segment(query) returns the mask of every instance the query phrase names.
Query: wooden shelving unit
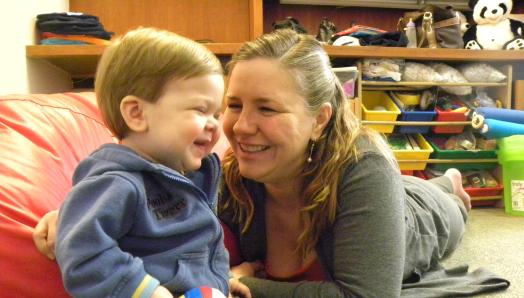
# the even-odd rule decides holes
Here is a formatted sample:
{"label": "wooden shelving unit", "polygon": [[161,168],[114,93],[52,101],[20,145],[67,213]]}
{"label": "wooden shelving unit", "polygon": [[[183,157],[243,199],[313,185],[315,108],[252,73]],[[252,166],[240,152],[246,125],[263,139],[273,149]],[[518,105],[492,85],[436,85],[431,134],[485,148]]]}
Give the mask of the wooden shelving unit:
{"label": "wooden shelving unit", "polygon": [[444,49],[444,48],[431,49],[421,48],[402,48],[367,46],[362,47],[324,46],[330,57],[343,58],[352,58],[356,59],[363,58],[397,58],[413,60],[451,61],[461,61],[504,62],[508,62],[512,61],[519,62],[524,62],[524,51],[487,50]]}
{"label": "wooden shelving unit", "polygon": [[[421,49],[399,48],[367,47],[343,47],[325,46],[326,51],[332,59],[393,58],[426,61],[468,62],[479,61],[500,65],[508,76],[507,81],[503,83],[443,83],[421,82],[379,82],[363,81],[359,75],[357,90],[360,96],[363,88],[369,90],[414,90],[437,86],[459,86],[488,87],[505,99],[504,106],[509,107],[511,98],[511,84],[514,65],[518,65],[524,63],[524,51],[476,51],[457,49]],[[65,46],[34,45],[26,47],[26,56],[31,59],[43,59],[70,73],[72,78],[80,78],[93,77],[95,72],[97,63],[106,46],[96,46],[92,45],[82,46],[77,45]],[[228,58],[240,49],[243,43],[207,43],[206,46],[218,56]],[[363,124],[425,125],[433,126],[446,125],[470,125],[471,121],[455,122],[412,122],[398,121],[392,122],[362,121]],[[497,159],[475,160],[444,160],[430,159],[427,163],[454,163],[458,162],[495,163]],[[489,197],[475,197],[474,200],[498,200],[502,196],[491,196]],[[354,101],[356,114],[360,119],[360,98]],[[399,160],[399,162],[411,163],[415,161],[409,160]]]}
{"label": "wooden shelving unit", "polygon": [[[26,58],[43,59],[71,74],[71,78],[78,78],[93,77],[95,73],[97,64],[106,46],[96,45],[31,45],[26,47]],[[240,43],[210,43],[205,45],[218,56],[229,56],[238,51],[242,44]]]}
{"label": "wooden shelving unit", "polygon": [[[410,82],[370,81],[364,80],[359,83],[359,90],[378,90],[382,91],[401,90],[411,90],[416,91],[434,87],[455,86],[487,87],[495,98],[499,99],[504,107],[511,107],[511,103],[513,72],[513,66],[511,62],[500,60],[490,60],[482,62],[498,65],[499,70],[506,75],[506,81],[498,83],[453,83],[431,82]],[[362,125],[384,125],[407,126],[471,126],[471,121],[389,121],[375,121],[361,120]],[[430,158],[423,161],[429,164],[445,164],[449,165],[464,164],[495,164],[498,162],[497,158],[471,159],[466,158],[456,159],[444,159]],[[411,166],[417,165],[422,160],[413,158],[405,158],[399,157],[396,161],[407,170]],[[502,199],[502,194],[495,196],[490,196],[472,197],[472,201],[493,201]],[[439,57],[426,58],[425,61],[430,60],[441,60],[446,63],[457,61],[458,56],[451,56],[453,60],[448,60],[450,56],[446,59]],[[470,54],[464,50],[453,50],[454,53]],[[356,105],[362,104],[362,93],[359,93],[360,97]],[[475,61],[478,57],[474,57],[474,60],[460,60],[460,62],[466,61],[467,62]],[[399,53],[405,50],[412,51],[413,49],[399,49]],[[430,51],[430,53],[443,53],[443,51]],[[415,49],[417,51],[426,51],[426,49]],[[501,181],[501,176],[499,176],[497,181]],[[384,57],[376,57],[378,59]]]}
{"label": "wooden shelving unit", "polygon": [[[349,58],[353,59],[368,58],[398,58],[416,60],[449,61],[478,61],[491,62],[520,63],[524,62],[524,51],[477,51],[458,49],[423,49],[380,47],[347,47],[325,46],[327,52],[331,58]],[[97,63],[106,46],[90,45],[31,45],[26,47],[26,56],[29,58],[44,59],[70,73],[73,78],[91,76],[95,73]],[[241,47],[242,43],[209,43],[205,45],[213,51],[217,56],[229,56],[236,52]],[[363,82],[364,85],[372,86],[383,86],[382,83],[377,83]],[[398,83],[398,86],[403,87],[412,83],[406,82]],[[471,86],[476,86],[473,82]],[[484,82],[483,85],[488,86]]]}
{"label": "wooden shelving unit", "polygon": [[499,83],[474,83],[470,82],[466,83],[460,83],[438,82],[409,82],[405,81],[397,82],[368,81],[363,81],[362,84],[364,86],[388,86],[388,90],[390,90],[389,86],[390,87],[400,86],[405,87],[421,88],[424,89],[428,87],[439,86],[464,86],[485,87],[503,87],[507,85],[507,82]]}
{"label": "wooden shelving unit", "polygon": [[[171,1],[160,1],[153,4],[138,0],[130,0],[123,6],[118,2],[96,0],[90,1],[70,0],[71,11],[79,11],[99,16],[103,24],[117,35],[123,34],[127,30],[141,26],[164,28],[196,40],[211,40],[215,42],[204,44],[218,56],[227,61],[231,55],[238,51],[244,41],[253,39],[265,32],[272,31],[271,23],[290,15],[296,16],[311,34],[318,28],[318,21],[323,17],[328,17],[344,27],[344,22],[358,17],[361,22],[392,31],[399,17],[394,10],[336,10],[322,6],[305,6],[281,5],[277,2],[257,0],[229,0],[219,1],[211,0],[193,1],[189,0]],[[395,83],[362,81],[360,73],[356,87],[357,98],[351,101],[356,115],[361,120],[361,105],[360,98],[363,87],[367,90],[417,90],[437,86],[457,86],[490,87],[493,94],[506,99],[503,106],[511,107],[511,90],[514,72],[521,72],[524,68],[524,51],[476,51],[460,49],[433,49],[381,47],[347,47],[325,46],[326,51],[331,58],[337,60],[356,60],[364,58],[394,58],[423,61],[444,61],[452,63],[471,62],[486,62],[503,67],[509,75],[507,83],[475,83],[459,84],[451,83],[403,82]],[[30,59],[42,59],[69,73],[72,79],[93,78],[98,62],[106,46],[84,45],[32,45],[26,47],[26,57]],[[449,125],[470,125],[470,121],[456,122],[412,122],[396,121],[392,122],[362,121],[364,124],[424,125],[430,126]],[[457,162],[453,161],[429,159],[434,163]],[[477,198],[477,200],[492,200],[500,197]],[[186,18],[172,17],[188,14]],[[212,11],[207,7],[216,7]],[[481,162],[493,162],[492,159]]]}

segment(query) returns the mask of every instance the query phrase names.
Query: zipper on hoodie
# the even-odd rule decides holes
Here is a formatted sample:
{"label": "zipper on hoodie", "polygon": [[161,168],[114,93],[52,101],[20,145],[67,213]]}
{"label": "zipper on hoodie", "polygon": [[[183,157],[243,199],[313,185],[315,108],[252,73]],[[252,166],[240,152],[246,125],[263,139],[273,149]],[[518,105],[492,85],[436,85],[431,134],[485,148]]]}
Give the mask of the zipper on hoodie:
{"label": "zipper on hoodie", "polygon": [[[209,264],[210,270],[222,281],[224,289],[228,289],[228,280],[222,277],[222,274],[216,271],[215,265],[213,267],[213,262],[217,256],[216,255],[216,251],[220,241],[223,236],[221,232],[220,222],[217,216],[213,210],[213,206],[211,206],[207,200],[205,200],[208,207],[208,212],[210,212],[212,217],[216,218],[217,222],[216,228],[215,230],[218,236],[218,238],[212,246],[210,252]],[[196,189],[204,198],[208,196],[190,180],[185,177],[183,178],[164,171],[162,171],[165,177],[175,181],[189,185],[195,189]],[[215,174],[213,178],[215,185],[218,183],[219,175]],[[218,167],[214,159],[211,166]],[[212,173],[218,173],[218,171],[213,170]]]}

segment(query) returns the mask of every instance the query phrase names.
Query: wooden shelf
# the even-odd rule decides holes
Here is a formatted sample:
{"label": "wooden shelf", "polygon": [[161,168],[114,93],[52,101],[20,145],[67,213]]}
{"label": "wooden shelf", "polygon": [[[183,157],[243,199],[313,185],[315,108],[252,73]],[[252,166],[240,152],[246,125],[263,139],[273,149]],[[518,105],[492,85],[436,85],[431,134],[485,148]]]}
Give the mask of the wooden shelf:
{"label": "wooden shelf", "polygon": [[[32,58],[43,59],[71,74],[72,78],[78,78],[93,77],[95,73],[97,64],[106,46],[96,45],[32,45],[26,47],[26,58]],[[218,56],[230,56],[239,50],[242,44],[240,43],[210,43],[205,45]]]}
{"label": "wooden shelf", "polygon": [[97,45],[69,45],[65,46],[61,45],[38,45],[36,46],[26,46],[26,57],[31,58],[38,58],[43,59],[71,74],[72,78],[90,77],[94,76],[97,63],[105,48],[105,46]]}
{"label": "wooden shelf", "polygon": [[[325,46],[327,53],[333,58],[398,58],[418,60],[475,61],[482,61],[486,62],[493,61],[512,61],[519,62],[524,61],[524,51],[492,51],[486,50],[478,51],[458,49],[424,49],[381,47],[359,47]],[[68,72],[74,77],[89,77],[94,75],[98,61],[106,46],[90,45],[32,45],[26,47],[26,57],[31,58],[44,59]],[[238,51],[243,43],[210,43],[205,45],[218,56],[229,56]],[[369,85],[382,86],[374,83]],[[366,86],[366,81],[362,83]],[[487,86],[484,82],[482,86]],[[397,86],[404,86],[400,84]]]}
{"label": "wooden shelf", "polygon": [[503,199],[503,195],[498,195],[496,196],[485,196],[471,197],[471,200],[474,201],[478,201],[501,200]]}
{"label": "wooden shelf", "polygon": [[412,60],[455,61],[480,61],[484,62],[503,61],[520,61],[524,60],[524,51],[490,50],[476,50],[454,49],[446,49],[442,48],[434,49],[410,48],[396,47],[378,47],[374,46],[356,47],[330,46],[324,46],[330,57],[335,58],[399,58]]}
{"label": "wooden shelf", "polygon": [[396,160],[400,163],[406,163],[425,162],[435,164],[441,164],[462,163],[497,163],[498,159],[494,158],[496,159],[438,159],[418,160],[414,159],[410,160]]}
{"label": "wooden shelf", "polygon": [[371,124],[376,125],[387,125],[410,126],[458,126],[471,125],[472,121],[376,121],[362,120],[360,124],[367,125]]}
{"label": "wooden shelf", "polygon": [[440,82],[409,82],[405,81],[397,82],[372,81],[371,81],[362,80],[363,87],[372,86],[385,86],[390,87],[390,86],[394,87],[399,86],[405,87],[406,86],[412,86],[416,88],[419,87],[427,87],[440,86],[438,87],[447,86],[463,86],[486,87],[505,87],[507,84],[507,82],[497,83],[492,83],[484,82],[480,83],[472,82],[462,83]]}

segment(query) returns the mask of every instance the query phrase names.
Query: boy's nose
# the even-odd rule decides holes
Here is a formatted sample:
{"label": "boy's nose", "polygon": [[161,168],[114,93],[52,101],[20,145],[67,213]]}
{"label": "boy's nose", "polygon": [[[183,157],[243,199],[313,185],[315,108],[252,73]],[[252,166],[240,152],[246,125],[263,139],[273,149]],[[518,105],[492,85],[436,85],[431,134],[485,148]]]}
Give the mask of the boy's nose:
{"label": "boy's nose", "polygon": [[208,118],[208,122],[207,120],[206,126],[208,129],[212,129],[214,130],[218,129],[219,125],[220,122],[218,118],[213,115],[209,117]]}

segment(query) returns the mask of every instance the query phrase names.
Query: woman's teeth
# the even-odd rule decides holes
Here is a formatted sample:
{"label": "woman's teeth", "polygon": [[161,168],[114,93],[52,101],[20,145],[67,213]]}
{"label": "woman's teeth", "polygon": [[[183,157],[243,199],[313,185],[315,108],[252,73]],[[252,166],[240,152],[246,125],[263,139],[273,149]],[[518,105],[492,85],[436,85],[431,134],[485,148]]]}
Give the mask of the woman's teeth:
{"label": "woman's teeth", "polygon": [[269,148],[269,146],[255,145],[249,145],[241,144],[239,145],[241,149],[241,150],[246,152],[253,153],[260,152],[265,150]]}

